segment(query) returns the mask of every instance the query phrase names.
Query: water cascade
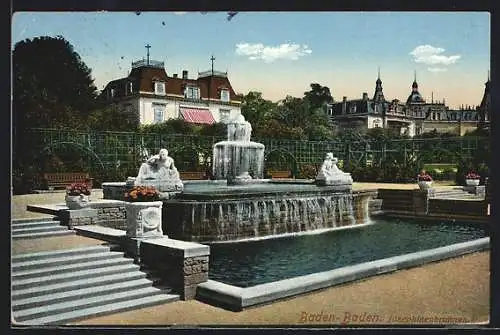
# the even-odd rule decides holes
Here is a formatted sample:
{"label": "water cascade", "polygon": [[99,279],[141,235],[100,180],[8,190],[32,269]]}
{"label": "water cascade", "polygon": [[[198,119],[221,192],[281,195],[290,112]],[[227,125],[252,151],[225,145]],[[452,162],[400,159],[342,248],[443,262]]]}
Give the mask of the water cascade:
{"label": "water cascade", "polygon": [[227,179],[228,184],[244,184],[249,182],[253,179],[263,179],[263,174],[264,154],[265,146],[260,143],[250,141],[252,128],[249,122],[244,119],[243,115],[239,114],[237,117],[229,121],[227,125],[227,141],[222,141],[215,144],[213,150],[213,174],[216,179]]}

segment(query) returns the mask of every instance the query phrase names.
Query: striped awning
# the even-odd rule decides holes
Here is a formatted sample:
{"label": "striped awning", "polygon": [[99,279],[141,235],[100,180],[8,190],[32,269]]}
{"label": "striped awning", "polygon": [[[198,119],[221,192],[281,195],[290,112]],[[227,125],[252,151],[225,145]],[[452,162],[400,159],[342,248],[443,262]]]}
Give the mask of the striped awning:
{"label": "striped awning", "polygon": [[186,108],[181,107],[180,111],[185,121],[192,123],[199,124],[211,124],[215,123],[215,121],[211,113],[208,109]]}

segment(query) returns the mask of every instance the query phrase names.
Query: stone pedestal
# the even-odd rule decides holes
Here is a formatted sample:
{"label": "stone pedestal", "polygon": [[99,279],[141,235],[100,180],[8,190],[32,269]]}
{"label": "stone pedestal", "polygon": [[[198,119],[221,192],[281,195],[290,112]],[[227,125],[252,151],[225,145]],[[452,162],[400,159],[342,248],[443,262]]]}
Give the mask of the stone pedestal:
{"label": "stone pedestal", "polygon": [[156,239],[144,239],[140,241],[140,252],[141,262],[156,273],[164,282],[181,295],[181,299],[186,300],[194,299],[196,295],[196,288],[198,284],[208,281],[208,274],[209,256],[210,250],[209,246],[196,243],[169,239],[164,237]]}
{"label": "stone pedestal", "polygon": [[152,202],[126,202],[125,206],[127,218],[127,237],[138,238],[163,236],[162,225],[162,209],[163,201],[154,201]]}

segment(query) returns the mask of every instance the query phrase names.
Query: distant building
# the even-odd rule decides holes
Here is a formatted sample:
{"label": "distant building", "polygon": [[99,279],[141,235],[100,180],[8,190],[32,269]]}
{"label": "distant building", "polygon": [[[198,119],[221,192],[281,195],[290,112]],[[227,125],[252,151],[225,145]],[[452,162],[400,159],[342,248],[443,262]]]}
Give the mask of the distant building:
{"label": "distant building", "polygon": [[[379,73],[376,83],[373,98],[369,98],[367,93],[363,93],[361,99],[348,100],[344,96],[342,102],[331,103],[328,107],[328,114],[336,130],[348,128],[364,131],[374,128],[381,128],[390,129],[400,134],[405,134],[411,137],[434,130],[440,133],[450,133],[462,135],[468,131],[476,129],[481,121],[485,128],[489,123],[489,109],[491,99],[489,95],[489,78],[486,84],[485,93],[481,105],[476,107],[464,106],[457,110],[452,110],[447,107],[444,102],[437,102],[433,100],[427,103],[420,93],[417,81],[415,77],[410,94],[404,104],[397,99],[386,100],[383,93],[382,84]],[[482,122],[479,115],[484,115]]]}
{"label": "distant building", "polygon": [[182,71],[181,77],[176,74],[168,76],[163,62],[149,60],[149,48],[147,60],[141,60],[132,63],[132,69],[127,77],[114,80],[108,83],[101,93],[101,99],[117,104],[124,113],[138,114],[141,125],[146,124],[160,123],[171,119],[180,118],[194,124],[211,124],[215,122],[222,122],[241,113],[241,103],[231,85],[226,72],[217,71],[213,70],[213,62],[215,58],[212,57],[212,70],[205,71],[197,74],[197,79],[189,78],[186,70]]}

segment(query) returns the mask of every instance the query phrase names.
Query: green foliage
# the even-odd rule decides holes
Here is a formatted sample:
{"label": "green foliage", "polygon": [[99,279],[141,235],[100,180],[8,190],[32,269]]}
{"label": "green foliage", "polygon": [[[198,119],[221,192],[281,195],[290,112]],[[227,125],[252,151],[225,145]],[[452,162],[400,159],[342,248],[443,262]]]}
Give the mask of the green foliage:
{"label": "green foliage", "polygon": [[138,129],[139,125],[139,118],[137,114],[133,113],[129,113],[119,107],[119,105],[113,104],[98,108],[97,108],[91,112],[87,119],[86,125],[87,129],[95,131],[134,131]]}
{"label": "green foliage", "polygon": [[145,125],[140,126],[140,132],[145,133],[153,133],[176,134],[194,134],[196,129],[194,125],[182,119],[171,119],[164,122],[160,123]]}
{"label": "green foliage", "polygon": [[297,175],[296,178],[303,179],[315,179],[316,176],[318,172],[317,166],[309,164],[304,164],[299,167],[299,170]]}
{"label": "green foliage", "polygon": [[304,100],[308,101],[311,107],[317,109],[324,108],[325,104],[330,103],[334,101],[329,88],[325,86],[321,86],[320,84],[316,83],[310,83],[311,90],[304,93]]}
{"label": "green foliage", "polygon": [[13,111],[16,130],[21,133],[25,129],[35,127],[79,127],[81,122],[95,106],[95,99],[98,94],[91,75],[91,70],[81,61],[80,57],[71,44],[61,36],[53,37],[44,36],[19,42],[14,46],[13,55]]}

